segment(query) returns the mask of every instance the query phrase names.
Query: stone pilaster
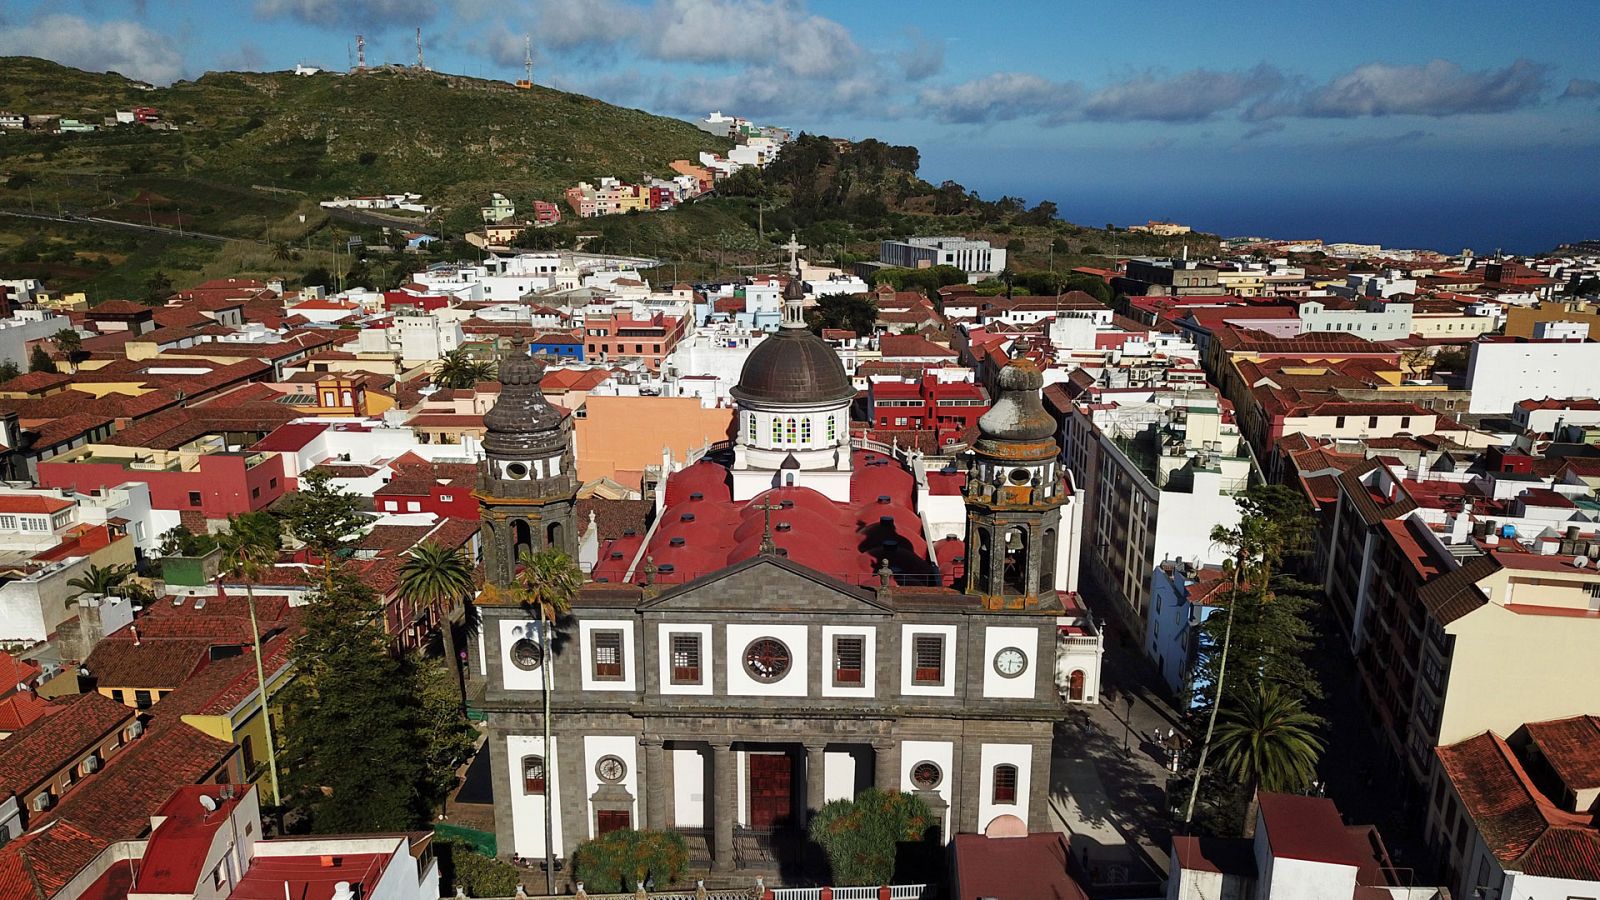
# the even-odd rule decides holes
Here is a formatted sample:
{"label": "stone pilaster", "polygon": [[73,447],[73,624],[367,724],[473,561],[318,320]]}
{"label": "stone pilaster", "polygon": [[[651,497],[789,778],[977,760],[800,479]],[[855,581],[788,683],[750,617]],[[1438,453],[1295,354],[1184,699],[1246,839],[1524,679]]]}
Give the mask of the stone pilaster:
{"label": "stone pilaster", "polygon": [[820,810],[825,801],[825,744],[820,742],[806,743],[806,806],[811,816]]}
{"label": "stone pilaster", "polygon": [[888,738],[873,739],[871,743],[874,753],[874,786],[880,790],[899,790],[899,742]]}
{"label": "stone pilaster", "polygon": [[730,740],[713,740],[711,744],[713,759],[714,801],[712,846],[713,870],[719,872],[733,872],[735,865],[733,839],[737,802],[736,767]]}
{"label": "stone pilaster", "polygon": [[648,735],[639,740],[643,751],[644,770],[640,782],[644,787],[642,791],[645,810],[645,820],[651,830],[663,830],[671,828],[670,798],[668,792],[667,755],[661,737]]}

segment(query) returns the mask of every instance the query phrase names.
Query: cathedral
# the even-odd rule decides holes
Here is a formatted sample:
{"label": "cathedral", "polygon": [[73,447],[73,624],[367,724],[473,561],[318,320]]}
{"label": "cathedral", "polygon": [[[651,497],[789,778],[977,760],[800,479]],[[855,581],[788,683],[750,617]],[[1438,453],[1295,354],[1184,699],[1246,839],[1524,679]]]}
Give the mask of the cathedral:
{"label": "cathedral", "polygon": [[[1093,701],[1101,646],[1071,591],[1078,539],[1072,493],[1060,462],[1054,421],[1041,405],[1042,374],[1028,361],[1006,367],[971,458],[937,469],[913,453],[850,438],[849,415],[855,392],[835,352],[804,325],[800,279],[786,288],[781,328],[751,352],[735,389],[737,435],[663,472],[648,525],[601,545],[546,659],[528,611],[484,597],[473,672],[483,685],[500,850],[532,859],[545,855],[545,804],[553,804],[552,844],[561,859],[586,839],[620,828],[674,829],[686,835],[694,858],[720,872],[745,867],[827,802],[873,786],[916,793],[942,817],[944,835],[982,831],[1001,816],[1046,831],[1053,730],[1066,701]],[[502,393],[487,417],[480,489],[486,581],[508,585],[520,551],[554,547],[579,556],[571,424],[543,399],[540,361],[519,355],[502,363]],[[547,665],[552,682],[551,741],[545,745],[542,689]]]}

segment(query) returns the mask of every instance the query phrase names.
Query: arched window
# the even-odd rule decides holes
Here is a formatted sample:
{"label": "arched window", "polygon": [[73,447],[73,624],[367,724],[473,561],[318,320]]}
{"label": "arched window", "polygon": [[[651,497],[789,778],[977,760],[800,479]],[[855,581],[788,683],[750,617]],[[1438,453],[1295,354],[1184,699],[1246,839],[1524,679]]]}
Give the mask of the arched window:
{"label": "arched window", "polygon": [[809,444],[812,438],[812,423],[809,416],[802,419],[800,423],[800,441],[804,444]]}
{"label": "arched window", "polygon": [[1040,562],[1041,570],[1039,590],[1044,591],[1054,587],[1056,558],[1058,551],[1056,531],[1052,528],[1045,529]]}
{"label": "arched window", "polygon": [[773,417],[771,424],[771,439],[774,444],[778,444],[782,442],[782,424],[780,418]]}
{"label": "arched window", "polygon": [[754,413],[750,413],[748,417],[745,433],[748,439],[753,441],[758,438],[757,425],[757,418]]}
{"label": "arched window", "polygon": [[1002,764],[995,767],[993,771],[992,804],[1015,804],[1017,800],[1017,793],[1018,771],[1016,765]]}
{"label": "arched window", "polygon": [[524,792],[528,795],[544,795],[546,791],[546,778],[544,757],[539,756],[525,756],[522,761],[522,765],[524,784]]}
{"label": "arched window", "polygon": [[558,549],[563,549],[563,531],[561,522],[551,522],[546,529],[546,546]]}
{"label": "arched window", "polygon": [[836,417],[830,413],[827,419],[827,439],[830,445],[834,444],[836,440]]}
{"label": "arched window", "polygon": [[1069,698],[1073,701],[1082,701],[1084,698],[1085,680],[1085,674],[1083,670],[1073,670],[1069,678]]}
{"label": "arched window", "polygon": [[797,423],[795,418],[789,417],[786,421],[786,438],[788,443],[792,445],[797,441]]}

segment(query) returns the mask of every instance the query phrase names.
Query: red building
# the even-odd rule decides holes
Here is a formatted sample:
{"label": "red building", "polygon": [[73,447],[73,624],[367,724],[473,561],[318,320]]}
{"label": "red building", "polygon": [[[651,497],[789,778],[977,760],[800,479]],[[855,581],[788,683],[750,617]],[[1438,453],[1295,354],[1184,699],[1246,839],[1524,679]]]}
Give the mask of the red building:
{"label": "red building", "polygon": [[533,200],[533,221],[538,224],[555,224],[561,221],[561,212],[558,205],[550,202],[539,200]]}
{"label": "red building", "polygon": [[382,514],[431,513],[440,517],[477,521],[479,517],[479,505],[473,493],[478,472],[476,466],[469,464],[431,463],[410,454],[398,458],[393,465],[395,476],[374,493],[374,509]]}
{"label": "red building", "polygon": [[973,383],[962,381],[946,382],[932,375],[924,375],[919,382],[879,381],[869,384],[867,400],[869,418],[875,429],[893,429],[932,430],[942,439],[956,436],[976,424],[978,418],[990,408],[990,402],[983,389]]}
{"label": "red building", "polygon": [[198,510],[206,519],[217,520],[266,508],[286,491],[289,481],[285,474],[280,453],[212,453],[199,456],[190,467],[177,455],[144,450],[143,457],[172,457],[169,467],[161,467],[151,461],[133,465],[132,447],[127,460],[104,458],[102,446],[96,456],[64,461],[49,461],[39,464],[39,486],[89,492],[113,487],[129,482],[148,484],[154,509],[183,511]]}
{"label": "red building", "polygon": [[653,210],[668,209],[676,204],[676,195],[673,190],[665,187],[654,186],[649,188],[649,196],[648,200],[649,208]]}

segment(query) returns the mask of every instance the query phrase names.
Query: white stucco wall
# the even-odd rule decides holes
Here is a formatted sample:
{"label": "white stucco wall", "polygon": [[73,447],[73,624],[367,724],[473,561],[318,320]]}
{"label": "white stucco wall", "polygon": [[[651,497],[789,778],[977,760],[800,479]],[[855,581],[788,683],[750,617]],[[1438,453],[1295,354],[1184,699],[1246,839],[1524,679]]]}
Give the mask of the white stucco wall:
{"label": "white stucco wall", "polygon": [[912,769],[921,762],[931,761],[940,767],[943,777],[935,792],[948,806],[942,821],[942,834],[947,840],[951,835],[951,823],[949,810],[954,808],[955,803],[952,793],[952,785],[955,775],[953,743],[940,741],[903,741],[901,747],[901,783],[907,791],[916,789],[910,777]]}
{"label": "white stucco wall", "polygon": [[[990,626],[984,629],[983,678],[983,697],[988,698],[1034,698],[1041,671],[1049,672],[1050,666],[1040,666],[1038,647],[1041,631],[1037,628],[1006,626]],[[1017,677],[1006,677],[997,670],[996,655],[1008,647],[1020,650],[1027,659],[1026,669]]]}
{"label": "white stucco wall", "polygon": [[[909,696],[955,696],[955,665],[956,625],[946,625],[902,624],[901,629],[901,694]],[[914,668],[913,663],[914,636],[918,634],[938,634],[944,637],[943,683],[939,685],[913,685]]]}
{"label": "white stucco wall", "polygon": [[[980,770],[978,830],[983,831],[999,815],[1012,814],[1027,823],[1029,814],[1028,803],[1031,780],[1031,763],[1032,747],[1027,744],[986,744],[982,746],[980,754]],[[1017,767],[1016,803],[1012,804],[994,804],[993,799],[993,778],[995,767],[1004,764],[1011,764]]]}
{"label": "white stucco wall", "polygon": [[[524,857],[542,859],[544,855],[544,803],[548,800],[556,805],[553,820],[553,847],[556,857],[565,856],[560,811],[567,802],[577,802],[577,798],[567,798],[562,795],[559,771],[555,756],[561,752],[561,741],[551,738],[551,753],[544,753],[543,736],[512,735],[507,737],[508,778],[509,784],[503,785],[511,799],[513,822],[513,852]],[[546,793],[542,796],[530,796],[524,792],[522,759],[528,755],[544,756],[546,764]]]}
{"label": "white stucco wall", "polygon": [[[820,681],[822,697],[874,697],[876,688],[875,680],[876,650],[876,628],[872,626],[823,626],[821,638],[822,642],[821,648],[822,668]],[[863,638],[863,684],[859,687],[837,687],[833,685],[834,663],[834,639],[838,636],[859,636]]]}
{"label": "white stucco wall", "polygon": [[[808,692],[808,627],[803,625],[754,625],[728,624],[725,628],[725,657],[728,696],[785,697],[805,697]],[[744,664],[744,657],[749,643],[764,638],[774,638],[783,642],[790,652],[791,663],[789,672],[778,680],[770,683],[759,681],[749,675]]]}
{"label": "white stucco wall", "polygon": [[640,789],[638,781],[637,742],[635,738],[624,735],[612,736],[586,735],[583,740],[583,766],[585,790],[584,800],[586,813],[587,838],[597,837],[597,819],[594,807],[590,799],[603,784],[596,771],[596,763],[605,756],[616,756],[622,760],[626,769],[623,779],[618,783],[634,797],[630,810],[631,821],[635,827],[642,827],[639,806]]}
{"label": "white stucco wall", "polygon": [[[579,648],[582,655],[581,678],[583,691],[631,692],[636,690],[637,681],[636,676],[637,662],[634,622],[630,620],[592,620],[586,619],[579,622]],[[622,631],[622,648],[623,678],[619,680],[597,680],[594,676],[593,641],[592,633],[596,631]]]}

